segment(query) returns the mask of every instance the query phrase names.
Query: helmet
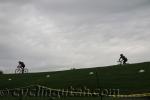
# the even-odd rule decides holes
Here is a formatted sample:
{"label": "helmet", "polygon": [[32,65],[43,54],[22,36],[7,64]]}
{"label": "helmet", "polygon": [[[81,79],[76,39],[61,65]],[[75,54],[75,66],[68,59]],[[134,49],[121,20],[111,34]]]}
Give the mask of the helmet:
{"label": "helmet", "polygon": [[123,56],[123,54],[120,54],[120,56]]}

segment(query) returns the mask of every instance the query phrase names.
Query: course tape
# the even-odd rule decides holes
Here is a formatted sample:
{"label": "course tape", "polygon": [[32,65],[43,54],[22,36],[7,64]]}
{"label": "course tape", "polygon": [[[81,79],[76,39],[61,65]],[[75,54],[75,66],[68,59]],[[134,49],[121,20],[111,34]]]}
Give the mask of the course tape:
{"label": "course tape", "polygon": [[150,93],[143,93],[139,94],[135,94],[123,95],[108,95],[111,97],[116,97],[123,98],[128,97],[126,98],[131,97],[150,97]]}

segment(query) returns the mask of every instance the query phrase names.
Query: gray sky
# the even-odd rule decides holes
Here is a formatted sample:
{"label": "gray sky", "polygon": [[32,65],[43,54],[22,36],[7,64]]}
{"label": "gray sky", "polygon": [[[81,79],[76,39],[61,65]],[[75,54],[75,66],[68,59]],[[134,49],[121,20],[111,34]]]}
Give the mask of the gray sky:
{"label": "gray sky", "polygon": [[78,68],[92,67],[99,66],[103,66],[115,64],[119,57],[120,52],[124,54],[128,57],[130,63],[142,62],[146,61],[150,61],[150,53],[149,55],[150,47],[150,5],[150,0],[0,0],[0,70],[2,70],[6,73],[12,73],[15,69],[19,60],[24,61],[26,65],[30,70],[31,72],[44,71],[49,71],[69,69],[73,67]]}

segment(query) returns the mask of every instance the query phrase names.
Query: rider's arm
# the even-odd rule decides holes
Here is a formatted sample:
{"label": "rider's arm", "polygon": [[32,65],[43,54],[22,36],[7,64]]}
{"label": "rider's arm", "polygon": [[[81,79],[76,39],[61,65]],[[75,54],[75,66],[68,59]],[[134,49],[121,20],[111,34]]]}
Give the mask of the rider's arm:
{"label": "rider's arm", "polygon": [[17,67],[18,68],[20,68],[21,67],[20,63]]}

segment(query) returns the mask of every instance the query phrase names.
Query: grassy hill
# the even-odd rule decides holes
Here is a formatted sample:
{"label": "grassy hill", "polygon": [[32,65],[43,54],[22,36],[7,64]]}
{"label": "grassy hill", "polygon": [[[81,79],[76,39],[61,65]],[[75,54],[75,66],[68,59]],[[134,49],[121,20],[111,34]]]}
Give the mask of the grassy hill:
{"label": "grassy hill", "polygon": [[[25,87],[27,86],[36,84],[44,86],[51,88],[61,89],[63,88],[67,88],[71,86],[74,88],[82,88],[86,86],[87,88],[92,89],[98,88],[107,89],[111,88],[112,89],[120,89],[120,93],[122,94],[139,93],[150,92],[150,62],[143,62],[145,63],[129,64],[123,66],[117,65],[101,67],[92,68],[80,69],[71,70],[52,72],[34,73],[30,73],[22,75],[16,74],[8,74],[0,75],[0,89],[10,88]],[[139,72],[140,70],[144,70],[146,72]],[[45,76],[50,76],[48,77]]]}

